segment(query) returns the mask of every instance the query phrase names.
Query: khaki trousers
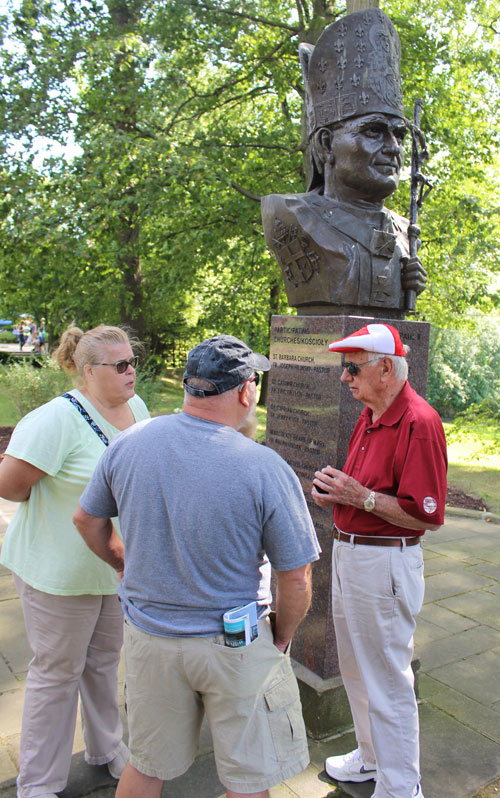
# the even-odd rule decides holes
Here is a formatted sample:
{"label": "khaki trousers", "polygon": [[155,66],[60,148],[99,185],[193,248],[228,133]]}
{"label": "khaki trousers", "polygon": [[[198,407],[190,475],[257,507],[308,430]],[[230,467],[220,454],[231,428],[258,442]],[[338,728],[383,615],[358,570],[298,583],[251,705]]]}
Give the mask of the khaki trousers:
{"label": "khaki trousers", "polygon": [[64,596],[49,594],[35,589],[15,575],[14,579],[22,604],[28,640],[34,656],[29,664],[23,712],[20,751],[20,770],[17,782],[18,798],[34,798],[45,793],[60,792],[66,787],[71,760],[79,696],[81,700],[81,710],[86,761],[93,765],[104,764],[112,760],[123,747],[117,695],[117,673],[123,634],[123,615],[116,595],[90,595]]}
{"label": "khaki trousers", "polygon": [[350,703],[358,746],[365,764],[376,764],[377,780],[374,793],[375,798],[411,798],[420,779],[419,758],[419,723],[412,668],[413,640],[417,616],[421,608],[424,595],[423,556],[421,544],[404,548],[361,545],[334,540],[332,574],[332,607],[341,674]]}

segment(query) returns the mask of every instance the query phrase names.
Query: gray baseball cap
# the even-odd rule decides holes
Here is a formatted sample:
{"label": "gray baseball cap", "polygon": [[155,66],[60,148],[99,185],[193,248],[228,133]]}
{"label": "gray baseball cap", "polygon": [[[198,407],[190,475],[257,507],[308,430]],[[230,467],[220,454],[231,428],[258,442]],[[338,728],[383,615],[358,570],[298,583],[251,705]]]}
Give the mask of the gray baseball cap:
{"label": "gray baseball cap", "polygon": [[[269,371],[270,363],[267,357],[261,354],[253,352],[242,340],[230,335],[219,335],[206,340],[200,343],[189,352],[183,380],[185,390],[193,396],[204,397],[221,394],[241,384],[250,378],[255,371]],[[213,390],[206,390],[189,385],[189,379],[194,377],[205,379],[213,385]]]}

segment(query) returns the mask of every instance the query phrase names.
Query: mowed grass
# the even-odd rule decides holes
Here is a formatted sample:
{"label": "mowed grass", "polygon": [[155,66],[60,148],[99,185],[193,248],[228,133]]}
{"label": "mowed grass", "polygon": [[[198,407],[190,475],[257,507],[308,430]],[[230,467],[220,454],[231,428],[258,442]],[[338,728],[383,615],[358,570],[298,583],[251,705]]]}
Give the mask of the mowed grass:
{"label": "mowed grass", "polygon": [[473,432],[459,440],[454,440],[452,424],[446,422],[444,426],[448,441],[448,453],[449,463],[448,478],[449,484],[467,493],[484,499],[486,506],[493,512],[500,513],[500,451],[495,452],[491,450],[493,440],[492,427],[483,426],[475,428]]}
{"label": "mowed grass", "polygon": [[[475,432],[459,441],[450,440],[448,444],[449,470],[449,484],[467,493],[482,498],[491,511],[500,513],[500,452],[489,452],[484,449],[492,440],[491,427],[478,427]],[[157,384],[158,388],[153,415],[168,414],[181,411],[183,402],[182,370],[168,370],[160,377]],[[0,426],[13,426],[16,422],[15,409],[6,391],[0,389]],[[266,408],[257,406],[258,423],[256,440],[265,441],[267,417]],[[447,438],[452,438],[452,424],[444,423]]]}

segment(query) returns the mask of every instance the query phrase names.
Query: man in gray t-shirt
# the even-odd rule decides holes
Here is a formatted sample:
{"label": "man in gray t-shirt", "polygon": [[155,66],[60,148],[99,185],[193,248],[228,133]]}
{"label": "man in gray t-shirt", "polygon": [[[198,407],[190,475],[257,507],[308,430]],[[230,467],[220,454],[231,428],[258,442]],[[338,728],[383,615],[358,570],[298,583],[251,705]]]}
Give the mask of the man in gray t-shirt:
{"label": "man in gray t-shirt", "polygon": [[[311,603],[310,565],[321,553],[298,479],[276,452],[249,440],[238,431],[255,412],[257,372],[270,369],[269,361],[232,336],[222,335],[203,342],[190,352],[184,378],[185,400],[182,414],[157,418],[128,429],[114,441],[101,460],[75,514],[75,523],[91,549],[123,574],[119,591],[125,614],[125,660],[131,757],[117,789],[117,798],[159,798],[164,780],[175,778],[187,770],[196,756],[201,718],[205,711],[211,727],[218,773],[229,798],[242,796],[269,797],[269,788],[304,769],[309,762],[297,686],[288,657],[289,642]],[[253,602],[257,602],[258,637],[244,647],[225,646],[223,612]],[[271,567],[276,571],[276,619],[272,626],[269,620]],[[123,544],[109,519],[119,514]]]}

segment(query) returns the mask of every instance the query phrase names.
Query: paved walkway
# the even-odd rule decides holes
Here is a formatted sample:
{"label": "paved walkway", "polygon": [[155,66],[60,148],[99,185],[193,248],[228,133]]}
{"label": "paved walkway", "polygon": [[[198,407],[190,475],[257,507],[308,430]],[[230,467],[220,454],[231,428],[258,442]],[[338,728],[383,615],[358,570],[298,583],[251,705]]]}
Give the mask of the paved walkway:
{"label": "paved walkway", "polygon": [[[421,661],[420,673],[422,772],[423,791],[426,798],[465,798],[500,776],[500,548],[499,544],[500,526],[483,520],[449,515],[444,526],[436,533],[427,533],[425,543],[426,575],[426,600],[418,623],[416,655]],[[21,609],[10,574],[6,569],[0,569],[0,798],[15,798],[15,778],[18,755],[24,680],[30,655],[25,636]],[[270,791],[273,798],[338,798],[346,794],[366,798],[372,794],[373,784],[344,785],[343,790],[320,780],[324,757],[333,753],[343,753],[355,747],[352,732],[321,743],[310,741],[311,763],[307,771]],[[200,755],[187,774],[165,785],[162,798],[219,798],[225,794],[216,774],[208,730],[204,727]],[[90,767],[83,762],[83,741],[78,730],[68,788],[62,798],[113,798],[115,789],[105,767]],[[0,500],[0,540],[16,505]]]}
{"label": "paved walkway", "polygon": [[22,350],[20,350],[19,343],[10,343],[0,342],[0,351],[4,352],[8,352],[21,358],[25,356],[33,355],[34,351],[34,343],[27,343],[24,345]]}

